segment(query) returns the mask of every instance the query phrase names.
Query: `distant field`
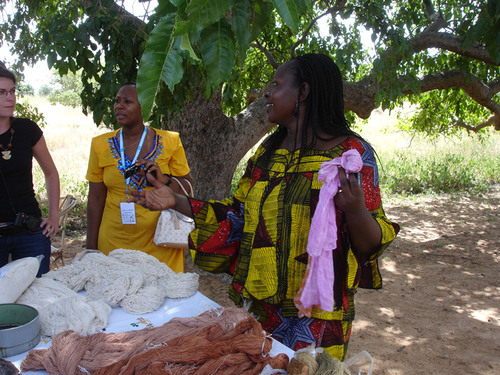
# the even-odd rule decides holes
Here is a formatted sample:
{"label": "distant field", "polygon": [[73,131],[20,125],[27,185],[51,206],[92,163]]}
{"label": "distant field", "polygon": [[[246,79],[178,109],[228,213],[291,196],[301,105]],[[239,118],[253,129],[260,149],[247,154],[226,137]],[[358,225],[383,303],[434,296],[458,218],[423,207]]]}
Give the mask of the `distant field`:
{"label": "distant field", "polygon": [[[92,137],[107,131],[104,127],[99,128],[94,124],[91,116],[85,116],[80,110],[61,105],[51,105],[46,99],[38,97],[30,97],[21,99],[36,107],[45,117],[47,125],[43,130],[50,151],[60,175],[61,183],[61,195],[72,194],[81,201],[86,200],[88,183],[85,178],[91,141]],[[45,197],[46,191],[42,173],[35,160],[35,171],[34,178],[35,190],[41,197]]]}

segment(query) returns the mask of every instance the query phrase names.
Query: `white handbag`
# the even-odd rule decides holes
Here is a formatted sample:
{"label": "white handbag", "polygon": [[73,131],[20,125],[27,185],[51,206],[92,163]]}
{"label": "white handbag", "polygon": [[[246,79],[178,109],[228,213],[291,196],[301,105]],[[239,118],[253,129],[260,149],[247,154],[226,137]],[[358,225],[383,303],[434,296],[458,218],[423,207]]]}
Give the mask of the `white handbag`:
{"label": "white handbag", "polygon": [[[153,242],[158,246],[173,248],[177,248],[188,249],[188,237],[190,233],[195,227],[194,221],[193,219],[178,212],[172,209],[168,209],[162,211],[158,220]],[[193,196],[193,190],[191,185],[188,180],[186,180],[190,188],[190,194],[185,190],[183,186],[175,177],[170,177],[173,179],[179,184],[185,195]]]}

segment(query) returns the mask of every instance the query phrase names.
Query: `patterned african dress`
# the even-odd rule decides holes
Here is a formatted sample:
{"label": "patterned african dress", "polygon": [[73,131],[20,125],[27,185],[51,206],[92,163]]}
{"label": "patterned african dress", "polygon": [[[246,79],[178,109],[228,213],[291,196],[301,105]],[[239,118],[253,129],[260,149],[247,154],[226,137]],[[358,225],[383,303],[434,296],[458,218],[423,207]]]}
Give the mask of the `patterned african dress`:
{"label": "patterned african dress", "polygon": [[[382,283],[377,260],[397,234],[398,226],[389,221],[382,209],[376,161],[373,150],[368,144],[356,138],[350,138],[328,151],[307,150],[298,163],[299,151],[277,150],[266,161],[261,157],[266,150],[262,145],[250,160],[233,198],[222,201],[202,201],[190,199],[197,228],[190,235],[190,248],[194,263],[203,269],[214,273],[229,272],[233,277],[229,293],[232,300],[258,317],[264,328],[275,338],[295,350],[314,344],[322,347],[333,356],[343,361],[354,315],[354,295],[358,287],[381,288]],[[340,156],[349,149],[358,149],[363,161],[362,182],[367,208],[380,226],[382,231],[382,243],[377,252],[370,256],[360,257],[353,252],[350,246],[347,224],[342,211],[337,209],[338,236],[337,249],[333,251],[335,280],[334,287],[334,312],[313,308],[311,318],[299,318],[293,299],[299,290],[306,270],[308,256],[306,248],[311,221],[314,214],[323,182],[318,180],[318,172],[322,163]]]}

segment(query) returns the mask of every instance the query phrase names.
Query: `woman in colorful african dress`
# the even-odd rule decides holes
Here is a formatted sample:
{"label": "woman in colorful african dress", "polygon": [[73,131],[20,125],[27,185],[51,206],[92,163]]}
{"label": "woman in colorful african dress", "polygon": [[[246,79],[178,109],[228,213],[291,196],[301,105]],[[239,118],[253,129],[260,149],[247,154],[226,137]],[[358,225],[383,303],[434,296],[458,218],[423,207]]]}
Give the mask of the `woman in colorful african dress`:
{"label": "woman in colorful african dress", "polygon": [[[115,131],[97,136],[92,141],[87,176],[89,183],[89,191],[87,217],[87,239],[86,248],[100,251],[107,255],[114,250],[120,248],[142,251],[155,257],[166,264],[177,273],[184,271],[184,249],[174,249],[157,246],[153,241],[156,226],[160,213],[132,205],[127,207],[125,191],[127,188],[136,190],[148,189],[143,170],[153,171],[161,182],[168,185],[177,192],[182,192],[177,182],[168,176],[174,176],[189,189],[185,180],[193,183],[183,146],[178,133],[154,129],[144,124],[136,87],[134,83],[127,83],[119,90],[115,98],[114,113],[121,128]],[[140,166],[139,170],[126,179],[123,171],[132,166]]]}
{"label": "woman in colorful african dress", "polygon": [[[389,221],[382,208],[376,159],[372,147],[351,129],[344,115],[342,78],[339,69],[329,56],[318,54],[308,54],[295,58],[281,66],[276,72],[271,90],[265,94],[269,121],[279,125],[277,130],[264,141],[250,160],[233,198],[222,201],[203,201],[177,195],[147,175],[157,189],[135,195],[133,201],[151,209],[165,209],[170,207],[195,218],[196,228],[190,235],[191,253],[195,264],[210,272],[229,272],[233,277],[229,293],[236,304],[244,307],[258,317],[264,329],[276,339],[295,350],[314,344],[321,347],[333,357],[344,360],[354,317],[354,295],[358,287],[380,288],[382,283],[377,260],[397,234],[398,226]],[[303,283],[309,257],[307,250],[308,237],[312,219],[317,207],[323,182],[318,179],[318,173],[323,162],[330,161],[353,149],[358,151],[362,158],[361,185],[353,172],[348,176],[343,168],[337,169],[341,187],[333,199],[337,228],[337,241],[330,267],[335,276],[332,290],[326,291],[333,297],[333,311],[325,311],[315,304],[306,315],[299,311],[295,299]]]}

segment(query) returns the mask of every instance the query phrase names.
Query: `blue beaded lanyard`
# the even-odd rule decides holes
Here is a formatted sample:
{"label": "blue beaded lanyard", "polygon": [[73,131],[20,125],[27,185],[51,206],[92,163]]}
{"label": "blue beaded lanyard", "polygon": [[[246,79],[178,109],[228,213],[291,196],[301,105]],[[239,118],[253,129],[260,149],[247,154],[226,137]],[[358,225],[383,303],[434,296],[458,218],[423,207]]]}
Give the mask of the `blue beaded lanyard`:
{"label": "blue beaded lanyard", "polygon": [[[144,130],[140,140],[139,143],[136,153],[133,160],[132,159],[131,165],[135,163],[139,155],[141,150],[144,143],[147,132],[147,128],[148,127],[144,126]],[[126,169],[125,156],[124,148],[123,135],[123,130],[120,130],[120,150],[122,166],[124,171]],[[132,177],[129,177],[125,179],[127,190],[130,183],[130,178]]]}

